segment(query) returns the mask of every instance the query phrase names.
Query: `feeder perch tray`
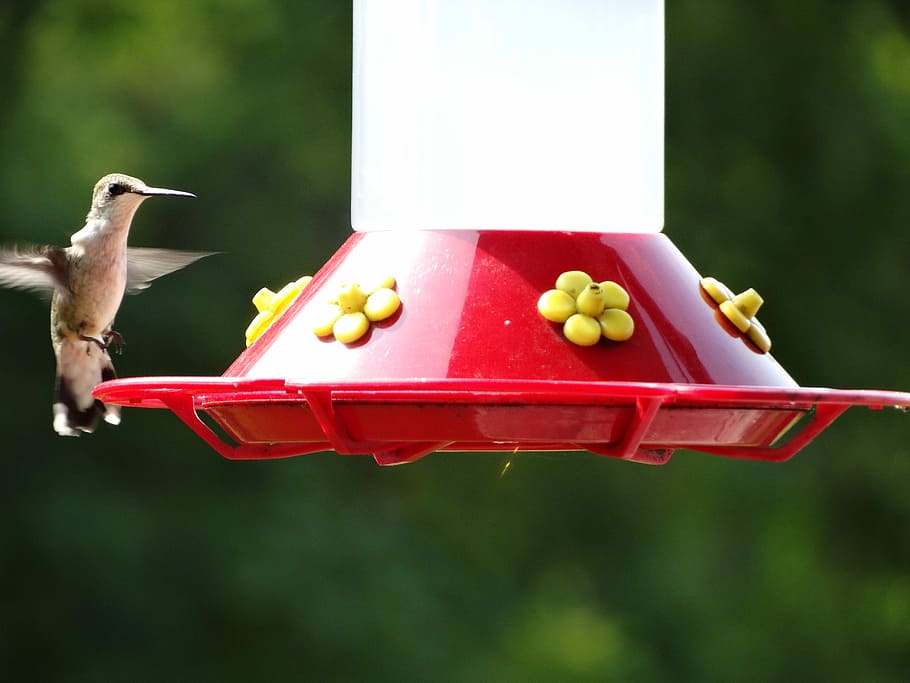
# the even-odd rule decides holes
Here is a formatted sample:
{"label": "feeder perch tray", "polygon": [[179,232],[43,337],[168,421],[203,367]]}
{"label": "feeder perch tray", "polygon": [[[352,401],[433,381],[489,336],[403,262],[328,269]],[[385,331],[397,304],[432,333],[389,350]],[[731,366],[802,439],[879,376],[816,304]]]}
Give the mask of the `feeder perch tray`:
{"label": "feeder perch tray", "polygon": [[[340,454],[371,454],[382,465],[410,462],[435,451],[516,451],[578,450],[654,464],[664,464],[677,447],[724,456],[776,461],[791,458],[851,405],[910,407],[910,393],[879,390],[843,390],[799,387],[770,354],[762,352],[719,311],[718,306],[701,288],[701,277],[665,235],[511,231],[425,231],[356,232],[313,278],[294,303],[219,377],[129,377],[100,384],[94,391],[99,400],[120,405],[170,409],[222,456],[235,459],[275,458],[332,450]],[[535,307],[539,297],[566,270],[583,270],[599,280],[614,280],[628,292],[635,331],[630,340],[580,347],[566,341],[560,326],[543,319]],[[379,281],[393,274],[402,306],[393,317],[372,325],[362,339],[348,345],[313,334],[328,303],[345,283]]]}

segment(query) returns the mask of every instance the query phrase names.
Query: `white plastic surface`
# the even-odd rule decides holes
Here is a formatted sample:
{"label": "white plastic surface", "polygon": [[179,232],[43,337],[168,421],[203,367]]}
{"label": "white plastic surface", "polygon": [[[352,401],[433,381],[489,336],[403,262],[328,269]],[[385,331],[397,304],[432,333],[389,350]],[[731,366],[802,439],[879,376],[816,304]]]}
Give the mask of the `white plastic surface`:
{"label": "white plastic surface", "polygon": [[664,148],[664,0],[354,0],[353,146],[352,151],[352,224],[357,230],[433,228],[582,230],[628,232],[658,232],[663,228]]}

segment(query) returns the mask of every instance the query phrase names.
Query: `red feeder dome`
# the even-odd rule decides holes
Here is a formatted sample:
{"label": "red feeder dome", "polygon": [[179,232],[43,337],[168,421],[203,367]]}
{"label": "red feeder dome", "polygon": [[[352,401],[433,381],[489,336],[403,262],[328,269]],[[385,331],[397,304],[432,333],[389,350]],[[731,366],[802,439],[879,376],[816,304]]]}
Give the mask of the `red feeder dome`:
{"label": "red feeder dome", "polygon": [[[423,231],[356,232],[317,274],[290,308],[218,378],[127,378],[103,383],[95,389],[96,398],[123,406],[168,407],[223,456],[230,458],[273,458],[330,450],[343,454],[372,454],[379,464],[406,463],[438,450],[499,451],[580,450],[650,463],[664,463],[677,447],[732,457],[782,461],[792,456],[851,405],[910,407],[910,394],[901,392],[801,388],[770,354],[762,352],[729,322],[701,287],[701,277],[665,235],[523,231]],[[561,326],[542,318],[536,301],[561,272],[578,269],[618,283],[628,292],[635,331],[629,341],[578,346],[565,339]],[[348,345],[313,334],[327,304],[345,283],[376,281],[394,274],[402,306],[394,316],[373,325],[360,340]],[[221,436],[200,418],[207,415],[225,433]]]}

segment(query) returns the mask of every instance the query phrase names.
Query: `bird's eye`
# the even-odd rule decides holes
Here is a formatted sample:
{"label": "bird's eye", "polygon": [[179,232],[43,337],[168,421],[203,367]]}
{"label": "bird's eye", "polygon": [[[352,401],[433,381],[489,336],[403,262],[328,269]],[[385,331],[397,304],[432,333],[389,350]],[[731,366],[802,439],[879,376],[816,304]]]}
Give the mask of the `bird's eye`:
{"label": "bird's eye", "polygon": [[110,195],[114,196],[122,194],[126,192],[126,188],[122,185],[118,183],[112,183],[108,185],[107,190]]}

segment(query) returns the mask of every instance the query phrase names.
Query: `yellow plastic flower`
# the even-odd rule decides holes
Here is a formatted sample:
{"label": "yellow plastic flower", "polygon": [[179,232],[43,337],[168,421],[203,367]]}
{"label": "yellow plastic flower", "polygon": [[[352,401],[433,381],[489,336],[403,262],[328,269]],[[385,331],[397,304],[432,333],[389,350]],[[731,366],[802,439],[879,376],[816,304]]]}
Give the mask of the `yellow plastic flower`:
{"label": "yellow plastic flower", "polygon": [[563,333],[568,340],[580,346],[593,346],[602,338],[614,341],[624,341],[630,338],[634,331],[634,321],[626,310],[631,299],[625,289],[614,281],[596,282],[586,273],[577,269],[561,273],[556,280],[555,288],[545,291],[538,300],[537,307],[541,315],[548,320],[563,324]]}
{"label": "yellow plastic flower", "polygon": [[401,305],[400,298],[395,290],[396,282],[394,277],[388,277],[366,290],[357,283],[343,284],[335,299],[329,302],[323,315],[313,330],[316,335],[322,337],[334,336],[336,340],[349,344],[358,341],[369,330],[371,323],[385,320],[397,312]]}
{"label": "yellow plastic flower", "polygon": [[288,283],[277,292],[264,287],[253,296],[252,301],[258,312],[247,328],[245,334],[247,348],[266,331],[270,325],[282,315],[302,291],[312,278],[311,276],[304,276],[295,281]]}
{"label": "yellow plastic flower", "polygon": [[766,354],[771,348],[771,341],[765,329],[755,316],[763,303],[763,299],[754,289],[750,288],[739,294],[735,294],[725,285],[712,277],[706,277],[701,280],[701,286],[718,306],[723,315],[761,351]]}

